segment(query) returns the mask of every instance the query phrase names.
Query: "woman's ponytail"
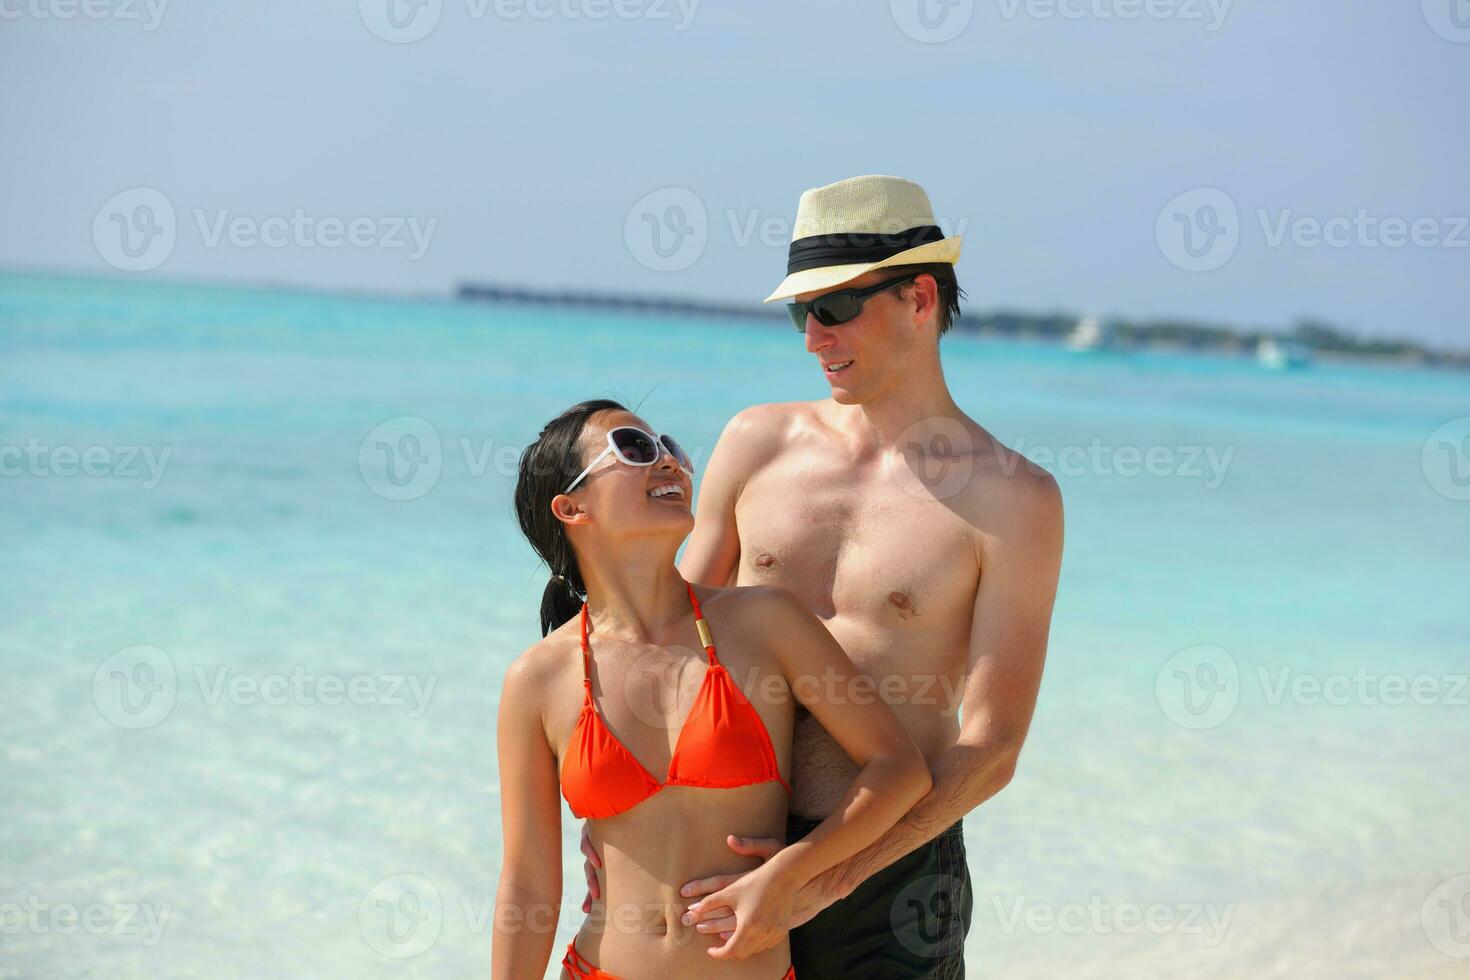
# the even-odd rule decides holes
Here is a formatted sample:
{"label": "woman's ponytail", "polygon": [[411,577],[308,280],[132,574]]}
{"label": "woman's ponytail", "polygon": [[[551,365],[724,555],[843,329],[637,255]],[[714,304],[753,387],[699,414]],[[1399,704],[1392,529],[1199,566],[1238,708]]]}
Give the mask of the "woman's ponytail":
{"label": "woman's ponytail", "polygon": [[554,574],[549,580],[543,594],[540,610],[541,627],[543,636],[579,614],[585,595],[577,590],[565,576]]}

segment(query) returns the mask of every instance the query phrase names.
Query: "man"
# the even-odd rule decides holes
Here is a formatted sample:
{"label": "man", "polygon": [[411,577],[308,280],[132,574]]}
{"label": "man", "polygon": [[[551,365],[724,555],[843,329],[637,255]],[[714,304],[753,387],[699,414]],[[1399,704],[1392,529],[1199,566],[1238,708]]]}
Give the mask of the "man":
{"label": "man", "polygon": [[[973,905],[962,834],[961,818],[1008,784],[1029,726],[1040,681],[1062,552],[1062,506],[1055,480],[1007,448],[960,410],[948,390],[940,364],[939,339],[957,316],[960,293],[953,271],[961,239],[941,235],[922,187],[901,178],[865,175],[807,191],[800,200],[785,279],[766,301],[795,298],[790,311],[832,389],[830,400],[754,406],[734,416],[719,439],[702,481],[694,531],[680,569],[691,580],[710,584],[775,585],[791,591],[814,611],[874,685],[866,691],[831,691],[828,696],[882,696],[892,707],[932,767],[933,789],[884,837],[805,886],[792,919],[791,946],[796,975],[808,979],[964,976],[963,947]],[[807,834],[840,802],[857,769],[825,731],[803,712],[795,727],[788,843]],[[735,926],[727,911],[696,902],[739,876],[728,875],[692,882],[683,889],[700,932],[729,932]],[[779,840],[735,840],[733,850],[766,858],[783,845]],[[594,854],[584,836],[589,885],[595,893]]]}

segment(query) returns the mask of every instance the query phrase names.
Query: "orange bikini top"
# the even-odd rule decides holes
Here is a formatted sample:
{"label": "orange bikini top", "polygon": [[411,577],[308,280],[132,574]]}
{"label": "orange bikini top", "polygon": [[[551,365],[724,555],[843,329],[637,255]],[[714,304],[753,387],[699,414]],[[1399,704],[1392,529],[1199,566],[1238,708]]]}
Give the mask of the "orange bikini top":
{"label": "orange bikini top", "polygon": [[610,732],[592,698],[587,604],[581,610],[581,645],[584,667],[584,704],[569,741],[561,769],[561,790],[573,814],[583,819],[609,817],[627,811],[669,785],[730,788],[778,780],[789,795],[791,790],[780,774],[773,746],[762,720],[718,660],[712,638],[691,585],[686,584],[697,628],[708,658],[707,673],[678,738],[664,783],[658,782]]}

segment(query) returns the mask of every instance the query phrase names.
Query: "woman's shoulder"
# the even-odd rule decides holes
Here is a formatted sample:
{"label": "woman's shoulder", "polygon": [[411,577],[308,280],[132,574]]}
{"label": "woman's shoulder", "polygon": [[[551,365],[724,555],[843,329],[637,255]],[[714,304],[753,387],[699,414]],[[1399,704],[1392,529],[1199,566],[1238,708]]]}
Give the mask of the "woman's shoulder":
{"label": "woman's shoulder", "polygon": [[533,695],[562,679],[563,674],[576,663],[575,655],[579,649],[576,621],[571,620],[530,645],[514,658],[507,668],[502,690],[528,695]]}

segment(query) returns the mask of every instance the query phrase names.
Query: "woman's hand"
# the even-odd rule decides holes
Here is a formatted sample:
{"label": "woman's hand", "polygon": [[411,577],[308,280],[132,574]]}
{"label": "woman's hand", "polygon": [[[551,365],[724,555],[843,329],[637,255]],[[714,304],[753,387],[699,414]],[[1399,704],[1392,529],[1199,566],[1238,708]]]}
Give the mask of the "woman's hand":
{"label": "woman's hand", "polygon": [[[803,883],[787,871],[784,862],[770,859],[781,849],[778,841],[761,841],[762,847],[745,853],[768,852],[759,854],[766,859],[761,867],[737,876],[724,876],[726,882],[691,905],[683,920],[687,924],[694,924],[699,932],[718,932],[726,942],[707,951],[712,957],[722,959],[743,959],[776,945],[789,931],[798,893]],[[733,850],[742,851],[740,839],[732,836],[726,840]]]}

